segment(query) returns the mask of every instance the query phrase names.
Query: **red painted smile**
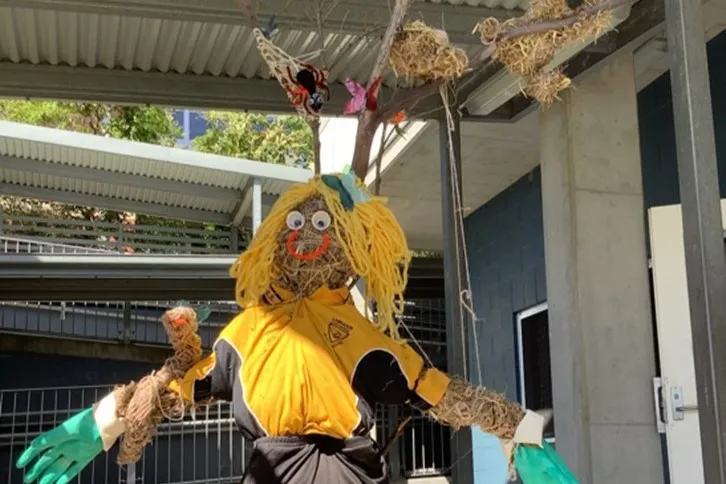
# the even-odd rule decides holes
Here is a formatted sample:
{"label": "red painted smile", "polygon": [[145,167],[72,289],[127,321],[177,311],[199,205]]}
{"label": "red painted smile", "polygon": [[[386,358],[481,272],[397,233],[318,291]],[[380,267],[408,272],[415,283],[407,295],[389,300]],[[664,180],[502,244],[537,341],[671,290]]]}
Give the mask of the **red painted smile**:
{"label": "red painted smile", "polygon": [[307,253],[298,253],[293,245],[295,241],[299,236],[300,232],[298,231],[294,231],[289,234],[286,245],[288,253],[297,259],[303,261],[313,260],[323,254],[328,247],[330,242],[330,237],[328,234],[324,234],[322,243],[312,251]]}

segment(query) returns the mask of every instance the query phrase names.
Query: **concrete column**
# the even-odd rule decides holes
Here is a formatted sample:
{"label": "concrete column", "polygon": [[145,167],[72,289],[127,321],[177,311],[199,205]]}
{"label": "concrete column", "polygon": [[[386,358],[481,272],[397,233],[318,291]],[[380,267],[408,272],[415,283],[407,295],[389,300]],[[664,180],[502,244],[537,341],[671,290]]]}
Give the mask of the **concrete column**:
{"label": "concrete column", "polygon": [[541,155],[547,291],[548,295],[554,398],[556,446],[583,484],[605,484],[635,482],[645,484],[664,482],[661,447],[655,424],[651,379],[655,374],[654,345],[649,295],[636,95],[632,55],[623,55],[580,82],[565,94],[563,101],[541,111]]}

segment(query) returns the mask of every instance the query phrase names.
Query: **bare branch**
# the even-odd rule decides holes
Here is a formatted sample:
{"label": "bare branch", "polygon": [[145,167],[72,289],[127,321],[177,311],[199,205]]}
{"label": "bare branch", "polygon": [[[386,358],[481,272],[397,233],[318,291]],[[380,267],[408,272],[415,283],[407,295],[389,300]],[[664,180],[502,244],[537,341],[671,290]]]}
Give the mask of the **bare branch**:
{"label": "bare branch", "polygon": [[[483,49],[469,64],[469,72],[475,74],[491,62],[491,58],[495,51],[497,43],[520,37],[568,27],[588,16],[593,15],[601,11],[611,10],[632,2],[632,0],[604,0],[596,5],[584,6],[577,10],[570,16],[555,20],[550,20],[514,27],[501,33],[495,41]],[[431,81],[415,88],[398,90],[391,98],[377,113],[378,122],[388,119],[400,111],[438,92],[439,88],[445,81]]]}
{"label": "bare branch", "polygon": [[378,55],[368,80],[368,85],[371,85],[376,78],[382,75],[387,64],[398,27],[402,24],[411,5],[414,0],[396,0],[392,14],[388,25],[383,37]]}
{"label": "bare branch", "polygon": [[573,14],[569,16],[554,20],[549,20],[526,25],[515,27],[503,33],[496,41],[498,42],[527,35],[535,34],[568,27],[573,25],[585,17],[596,14],[602,11],[611,10],[616,8],[633,2],[633,0],[604,0],[595,5],[583,6],[575,10]]}
{"label": "bare branch", "polygon": [[380,144],[376,161],[376,168],[374,189],[374,193],[376,196],[380,195],[381,179],[381,169],[382,159],[385,151],[386,143],[386,133],[387,123],[383,123],[381,130]]}
{"label": "bare branch", "polygon": [[321,174],[321,154],[320,131],[320,122],[319,118],[315,118],[308,121],[312,131],[313,137],[314,174],[317,175]]}
{"label": "bare branch", "polygon": [[318,0],[316,12],[316,20],[318,39],[320,46],[321,51],[320,56],[320,63],[322,68],[325,69],[327,68],[326,62],[325,51],[325,38],[323,29],[322,6],[322,0]]}
{"label": "bare branch", "polygon": [[[371,148],[376,129],[380,122],[375,113],[365,109],[359,116],[356,137],[356,142],[352,166],[355,173],[360,179],[364,179],[368,169]],[[383,75],[395,37],[398,27],[402,24],[411,5],[414,0],[396,0],[390,20],[383,37],[378,55],[368,80],[367,86],[371,86],[378,77]]]}

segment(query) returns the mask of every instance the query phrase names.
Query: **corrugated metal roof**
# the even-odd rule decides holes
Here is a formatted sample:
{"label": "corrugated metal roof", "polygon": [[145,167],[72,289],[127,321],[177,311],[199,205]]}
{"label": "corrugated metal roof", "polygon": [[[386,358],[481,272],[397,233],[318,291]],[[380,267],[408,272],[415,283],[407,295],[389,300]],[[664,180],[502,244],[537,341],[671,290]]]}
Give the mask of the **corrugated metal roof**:
{"label": "corrugated metal roof", "polygon": [[509,10],[526,10],[529,5],[529,0],[424,0],[428,3],[437,4],[446,4],[456,6],[482,7],[493,8],[501,8]]}
{"label": "corrugated metal roof", "polygon": [[[62,11],[7,7],[0,7],[0,59],[17,63],[81,66],[100,68],[181,73],[187,74],[264,79],[270,78],[270,73],[256,48],[251,28],[241,24],[222,24],[206,22]],[[367,77],[377,54],[379,41],[373,36],[361,36],[332,33],[325,36],[326,60],[332,82],[340,82],[347,77],[362,80]],[[276,35],[274,42],[295,58],[313,52],[321,46],[317,33],[283,29]],[[500,6],[498,0],[444,0],[445,4],[515,9],[525,0],[504,0]],[[462,46],[471,54],[482,47],[474,40],[469,46]],[[479,19],[476,15],[471,18],[471,26]],[[443,0],[432,0],[432,4]]]}
{"label": "corrugated metal roof", "polygon": [[[208,23],[81,13],[2,7],[0,11],[0,57],[15,62],[27,62],[42,64],[116,68],[132,70],[203,74],[218,76],[253,78],[269,78],[269,72],[255,46],[251,28],[241,25],[224,25]],[[363,47],[368,42],[349,35],[329,35],[326,40],[328,61],[337,73],[346,70],[353,77],[363,68],[376,50]],[[279,34],[274,41],[294,57],[313,51],[318,47],[317,34],[297,31],[286,31]]]}
{"label": "corrugated metal roof", "polygon": [[[263,194],[276,196],[288,189],[293,183],[306,181],[313,173],[308,170],[233,158],[110,138],[0,121],[0,185],[28,188],[28,193],[38,189],[45,194],[47,190],[65,194],[87,195],[117,201],[138,202],[229,215],[230,221],[239,204],[249,209],[251,198],[249,187],[253,178],[261,178]],[[145,178],[145,183],[133,182]],[[168,184],[169,181],[183,184]]]}

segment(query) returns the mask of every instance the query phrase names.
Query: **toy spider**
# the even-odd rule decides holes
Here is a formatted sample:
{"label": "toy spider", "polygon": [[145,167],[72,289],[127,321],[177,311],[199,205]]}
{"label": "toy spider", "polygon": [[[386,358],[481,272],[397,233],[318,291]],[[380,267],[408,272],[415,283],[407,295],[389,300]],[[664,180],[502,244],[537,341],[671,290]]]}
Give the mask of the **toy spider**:
{"label": "toy spider", "polygon": [[298,108],[304,109],[307,114],[312,115],[318,114],[324,103],[329,97],[329,87],[327,81],[327,73],[310,64],[299,64],[303,68],[294,74],[290,66],[286,67],[288,82],[283,86],[287,92],[293,105]]}

